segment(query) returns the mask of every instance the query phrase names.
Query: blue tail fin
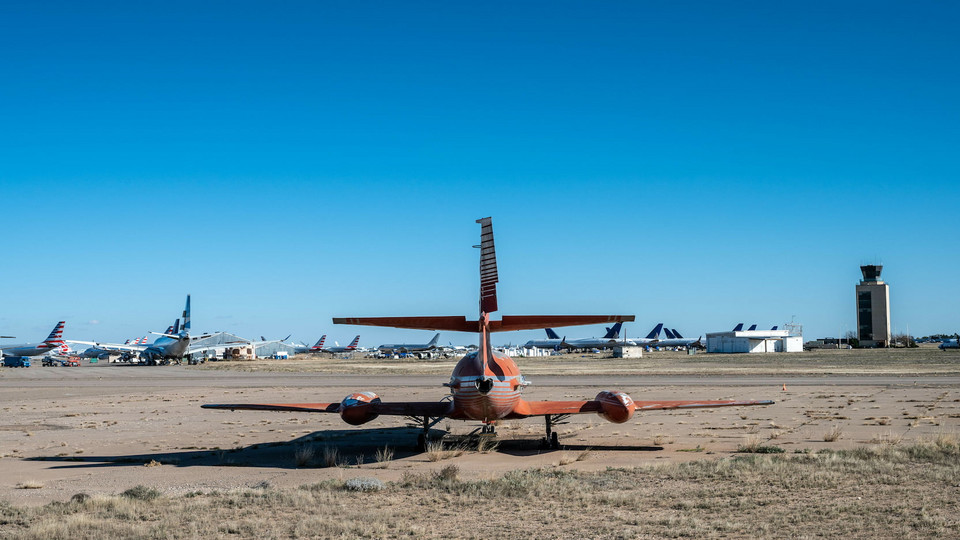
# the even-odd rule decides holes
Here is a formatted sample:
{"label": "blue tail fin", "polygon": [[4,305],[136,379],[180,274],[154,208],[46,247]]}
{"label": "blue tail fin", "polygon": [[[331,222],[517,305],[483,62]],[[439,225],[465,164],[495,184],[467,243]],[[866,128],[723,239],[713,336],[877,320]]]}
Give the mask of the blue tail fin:
{"label": "blue tail fin", "polygon": [[778,325],[777,327],[776,325],[771,328],[772,331],[776,331],[778,329]]}
{"label": "blue tail fin", "polygon": [[171,332],[168,333],[173,334],[179,334],[180,326],[180,320],[179,318],[175,320],[175,324],[170,328],[172,328]]}
{"label": "blue tail fin", "polygon": [[679,339],[681,339],[684,337],[675,329],[672,330],[672,331],[675,337]]}
{"label": "blue tail fin", "polygon": [[752,324],[748,329],[748,331],[755,331],[757,328],[757,324]]}
{"label": "blue tail fin", "polygon": [[184,333],[189,334],[191,328],[190,315],[190,296],[188,293],[186,300],[185,308],[183,314],[183,329]]}
{"label": "blue tail fin", "polygon": [[744,330],[743,329],[743,323],[738,323],[733,330],[735,332]]}
{"label": "blue tail fin", "polygon": [[676,336],[672,333],[670,329],[665,327],[663,330],[668,340],[669,339],[674,339]]}
{"label": "blue tail fin", "polygon": [[615,339],[619,337],[620,330],[622,326],[622,323],[618,322],[609,328],[606,328],[607,332],[603,337],[606,339]]}
{"label": "blue tail fin", "polygon": [[657,339],[661,330],[663,326],[663,323],[659,323],[646,337],[646,339]]}
{"label": "blue tail fin", "polygon": [[554,330],[550,328],[545,329],[548,339],[560,339],[560,337]]}

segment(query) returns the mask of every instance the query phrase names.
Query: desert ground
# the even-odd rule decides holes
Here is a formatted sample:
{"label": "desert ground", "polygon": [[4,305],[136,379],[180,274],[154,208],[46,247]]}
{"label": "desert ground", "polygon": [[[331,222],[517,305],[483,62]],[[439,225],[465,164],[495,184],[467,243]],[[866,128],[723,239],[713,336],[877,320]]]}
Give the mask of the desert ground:
{"label": "desert ground", "polygon": [[[559,427],[561,450],[542,450],[543,421],[536,419],[502,422],[495,439],[470,438],[477,423],[441,420],[432,433],[445,441],[418,453],[415,430],[403,418],[381,417],[358,428],[344,424],[336,414],[201,410],[202,403],[336,402],[353,391],[370,390],[385,400],[438,401],[456,359],[412,361],[309,357],[286,360],[150,367],[84,363],[80,368],[0,368],[0,537],[227,537],[490,536],[498,500],[524,494],[512,503],[507,536],[538,534],[547,537],[722,536],[960,536],[960,459],[956,448],[960,424],[960,355],[956,351],[898,350],[754,355],[693,355],[661,351],[627,361],[588,354],[517,360],[532,385],[523,393],[528,400],[590,399],[601,389],[623,390],[636,399],[773,399],[770,406],[639,413],[626,424],[611,424],[594,415],[575,416]],[[198,506],[216,520],[164,517],[156,508]],[[371,519],[369,509],[385,504],[381,519]],[[785,513],[760,511],[783,507]]]}

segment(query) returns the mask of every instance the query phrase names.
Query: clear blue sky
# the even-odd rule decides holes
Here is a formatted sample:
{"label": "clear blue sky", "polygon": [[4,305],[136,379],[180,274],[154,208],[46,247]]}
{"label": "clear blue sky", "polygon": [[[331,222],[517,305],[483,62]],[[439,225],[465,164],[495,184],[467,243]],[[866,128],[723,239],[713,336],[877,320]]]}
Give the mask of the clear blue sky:
{"label": "clear blue sky", "polygon": [[[960,100],[960,6],[950,2],[283,2],[117,2],[6,2],[0,5],[0,122],[0,203],[4,212],[0,331],[28,341],[41,340],[57,320],[66,319],[68,339],[122,339],[165,328],[179,313],[186,292],[194,295],[194,328],[313,341],[323,333],[343,343],[360,331],[363,345],[429,339],[430,332],[332,326],[331,316],[476,314],[478,217],[493,216],[500,264],[501,314],[636,314],[627,335],[644,334],[660,320],[692,336],[746,322],[770,326],[797,318],[811,339],[855,328],[854,289],[862,262],[882,261],[891,290],[893,327],[916,334],[960,331],[954,275],[960,264]],[[524,341],[540,331],[499,335],[501,341]],[[475,336],[449,333],[441,341],[471,343]],[[601,327],[564,331],[569,336],[597,335]]]}

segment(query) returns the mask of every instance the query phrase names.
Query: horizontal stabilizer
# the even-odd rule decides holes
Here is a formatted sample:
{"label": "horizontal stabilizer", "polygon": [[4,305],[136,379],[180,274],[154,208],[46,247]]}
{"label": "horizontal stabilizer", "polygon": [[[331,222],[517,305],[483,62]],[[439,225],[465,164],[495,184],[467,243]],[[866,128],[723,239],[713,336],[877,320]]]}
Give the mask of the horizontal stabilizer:
{"label": "horizontal stabilizer", "polygon": [[[489,332],[497,332],[551,328],[556,327],[625,322],[634,321],[634,315],[567,315],[547,316],[503,316],[501,321],[494,320],[489,322]],[[480,321],[468,321],[464,316],[442,316],[440,317],[378,317],[356,318],[333,318],[333,324],[343,324],[375,326],[442,331],[478,332],[480,328]]]}
{"label": "horizontal stabilizer", "polygon": [[333,324],[343,324],[414,329],[420,329],[438,331],[444,330],[448,331],[479,332],[479,321],[467,321],[465,316],[427,316],[425,317],[372,317],[350,318],[333,318]]}

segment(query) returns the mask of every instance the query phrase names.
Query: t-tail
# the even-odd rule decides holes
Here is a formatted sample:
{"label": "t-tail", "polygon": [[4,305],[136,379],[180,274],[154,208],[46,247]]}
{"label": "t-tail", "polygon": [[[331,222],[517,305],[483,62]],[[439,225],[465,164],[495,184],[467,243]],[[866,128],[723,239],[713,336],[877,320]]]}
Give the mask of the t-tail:
{"label": "t-tail", "polygon": [[479,346],[476,356],[476,368],[483,378],[477,380],[477,389],[485,395],[494,386],[487,369],[494,355],[490,339],[491,332],[540,329],[567,326],[627,322],[635,320],[633,316],[608,315],[604,316],[504,316],[499,320],[491,320],[490,315],[498,310],[497,291],[498,273],[491,217],[476,220],[481,226],[481,244],[474,246],[480,249],[479,320],[469,320],[461,316],[333,318],[333,323],[445,331],[479,332]]}
{"label": "t-tail", "polygon": [[646,339],[658,339],[658,337],[663,327],[663,323],[658,323],[654,328],[646,337]]}
{"label": "t-tail", "polygon": [[610,327],[606,327],[606,334],[602,337],[605,339],[615,339],[619,338],[620,331],[623,324],[619,322]]}
{"label": "t-tail", "polygon": [[548,339],[561,339],[559,335],[551,328],[546,328],[545,331]]}

